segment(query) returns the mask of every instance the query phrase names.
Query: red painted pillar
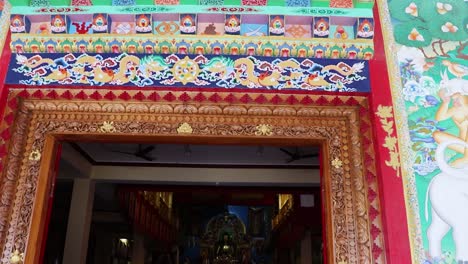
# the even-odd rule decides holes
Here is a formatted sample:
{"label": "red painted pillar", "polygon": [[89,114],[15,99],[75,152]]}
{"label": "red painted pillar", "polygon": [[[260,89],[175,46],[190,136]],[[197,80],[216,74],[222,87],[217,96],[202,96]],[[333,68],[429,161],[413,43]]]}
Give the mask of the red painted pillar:
{"label": "red painted pillar", "polygon": [[[382,218],[384,229],[386,256],[386,263],[392,264],[411,263],[411,256],[404,195],[403,184],[399,167],[394,168],[386,163],[392,159],[392,149],[384,146],[390,138],[397,137],[393,113],[390,117],[382,118],[387,115],[378,115],[379,106],[388,109],[393,106],[386,62],[383,38],[382,34],[377,5],[374,5],[375,35],[374,37],[375,53],[374,57],[370,62],[370,77],[372,93],[370,98],[374,128],[375,150],[378,163],[378,174],[380,191]],[[393,131],[384,128],[383,123],[389,124],[393,122],[391,126]]]}

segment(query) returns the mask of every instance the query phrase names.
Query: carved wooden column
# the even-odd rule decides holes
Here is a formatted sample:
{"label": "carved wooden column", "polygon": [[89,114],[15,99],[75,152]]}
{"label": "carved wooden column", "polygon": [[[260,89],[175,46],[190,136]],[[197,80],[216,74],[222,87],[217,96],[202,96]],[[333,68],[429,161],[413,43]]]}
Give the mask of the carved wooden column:
{"label": "carved wooden column", "polygon": [[145,250],[144,235],[139,232],[138,230],[134,229],[134,233],[133,240],[134,238],[132,257],[132,263],[145,263]]}
{"label": "carved wooden column", "polygon": [[311,252],[312,247],[311,232],[312,231],[308,230],[304,233],[304,236],[301,241],[300,258],[300,263],[303,264],[307,264],[312,263],[312,250]]}

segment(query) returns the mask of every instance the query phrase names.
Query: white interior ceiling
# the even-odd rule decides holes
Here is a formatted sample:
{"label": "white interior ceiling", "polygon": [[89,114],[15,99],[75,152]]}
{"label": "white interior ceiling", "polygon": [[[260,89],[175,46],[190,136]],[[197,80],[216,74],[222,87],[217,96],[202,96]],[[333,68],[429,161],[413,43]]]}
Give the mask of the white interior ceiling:
{"label": "white interior ceiling", "polygon": [[[245,166],[318,166],[319,162],[318,153],[320,148],[316,147],[289,147],[255,146],[217,145],[192,145],[170,144],[143,144],[145,145],[131,144],[99,143],[77,143],[78,148],[96,163],[138,163],[161,164],[184,165]],[[140,150],[144,152],[143,157],[134,154]]]}
{"label": "white interior ceiling", "polygon": [[[138,145],[120,144],[79,143],[79,148],[73,147],[69,144],[63,144],[62,158],[58,177],[72,179],[78,177],[89,178],[93,180],[118,183],[210,185],[287,186],[293,186],[320,185],[320,176],[317,157],[300,159],[289,162],[292,157],[277,147],[269,147],[259,148],[255,146],[212,146],[190,145],[190,156],[186,152],[187,146],[175,145],[159,145],[149,154],[155,157],[155,161],[148,161],[130,155],[113,152],[114,150],[121,151],[131,151],[138,148]],[[297,153],[301,155],[317,153],[318,148],[282,148],[288,152]],[[258,165],[255,167],[241,167],[244,165]],[[194,167],[190,165],[207,165],[199,167]],[[278,168],[277,165],[285,165]],[[95,162],[90,162],[90,158]]]}

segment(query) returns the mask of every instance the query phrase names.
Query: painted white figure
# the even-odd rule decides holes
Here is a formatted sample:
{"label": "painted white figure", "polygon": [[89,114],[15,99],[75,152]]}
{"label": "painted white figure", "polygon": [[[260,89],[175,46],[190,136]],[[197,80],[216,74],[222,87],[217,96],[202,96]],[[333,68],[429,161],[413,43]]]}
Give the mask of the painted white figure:
{"label": "painted white figure", "polygon": [[458,78],[450,79],[449,78],[446,70],[444,72],[440,74],[442,79],[439,85],[441,89],[446,89],[450,95],[451,94],[459,93],[462,94],[468,94],[468,80]]}
{"label": "painted white figure", "polygon": [[452,227],[453,231],[453,238],[455,243],[457,260],[468,261],[468,164],[458,164],[462,167],[458,168],[450,166],[445,159],[444,153],[448,146],[454,144],[468,148],[468,143],[461,140],[448,140],[439,144],[436,151],[435,158],[441,172],[432,179],[426,195],[426,208],[425,212],[426,220],[428,219],[427,202],[429,197],[432,207],[431,211],[432,221],[427,231],[427,235],[429,242],[429,250],[430,256],[434,259],[439,259],[442,257],[441,240]]}

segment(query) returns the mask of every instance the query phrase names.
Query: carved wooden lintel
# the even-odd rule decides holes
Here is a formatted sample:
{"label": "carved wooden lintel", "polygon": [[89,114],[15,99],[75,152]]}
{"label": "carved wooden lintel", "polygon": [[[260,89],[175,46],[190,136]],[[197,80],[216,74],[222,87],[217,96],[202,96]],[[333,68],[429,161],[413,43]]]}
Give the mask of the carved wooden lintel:
{"label": "carved wooden lintel", "polygon": [[[362,133],[360,123],[367,118],[359,114],[359,107],[339,106],[330,107],[322,106],[310,106],[292,107],[287,104],[267,105],[188,103],[183,104],[158,102],[108,101],[93,101],[45,100],[25,99],[19,107],[7,165],[6,174],[2,176],[2,198],[7,197],[0,204],[0,219],[12,219],[0,223],[0,233],[5,235],[0,241],[0,247],[2,251],[2,264],[7,264],[5,256],[10,256],[15,248],[24,253],[30,241],[27,240],[39,174],[40,162],[21,162],[29,159],[32,152],[41,155],[47,135],[64,135],[77,134],[97,137],[104,136],[108,137],[125,135],[154,137],[183,134],[188,136],[237,137],[243,138],[272,136],[284,139],[286,144],[288,139],[305,140],[315,140],[327,148],[325,152],[331,162],[326,163],[330,168],[324,182],[325,192],[329,199],[324,199],[329,218],[326,226],[331,263],[384,263],[373,258],[372,247],[374,238],[370,236],[372,225],[381,225],[369,217],[369,206],[379,207],[378,199],[368,200],[368,188],[371,184],[377,193],[376,183],[368,182],[361,142],[364,135],[372,142],[371,132]],[[372,151],[367,151],[366,155],[373,155]]]}

